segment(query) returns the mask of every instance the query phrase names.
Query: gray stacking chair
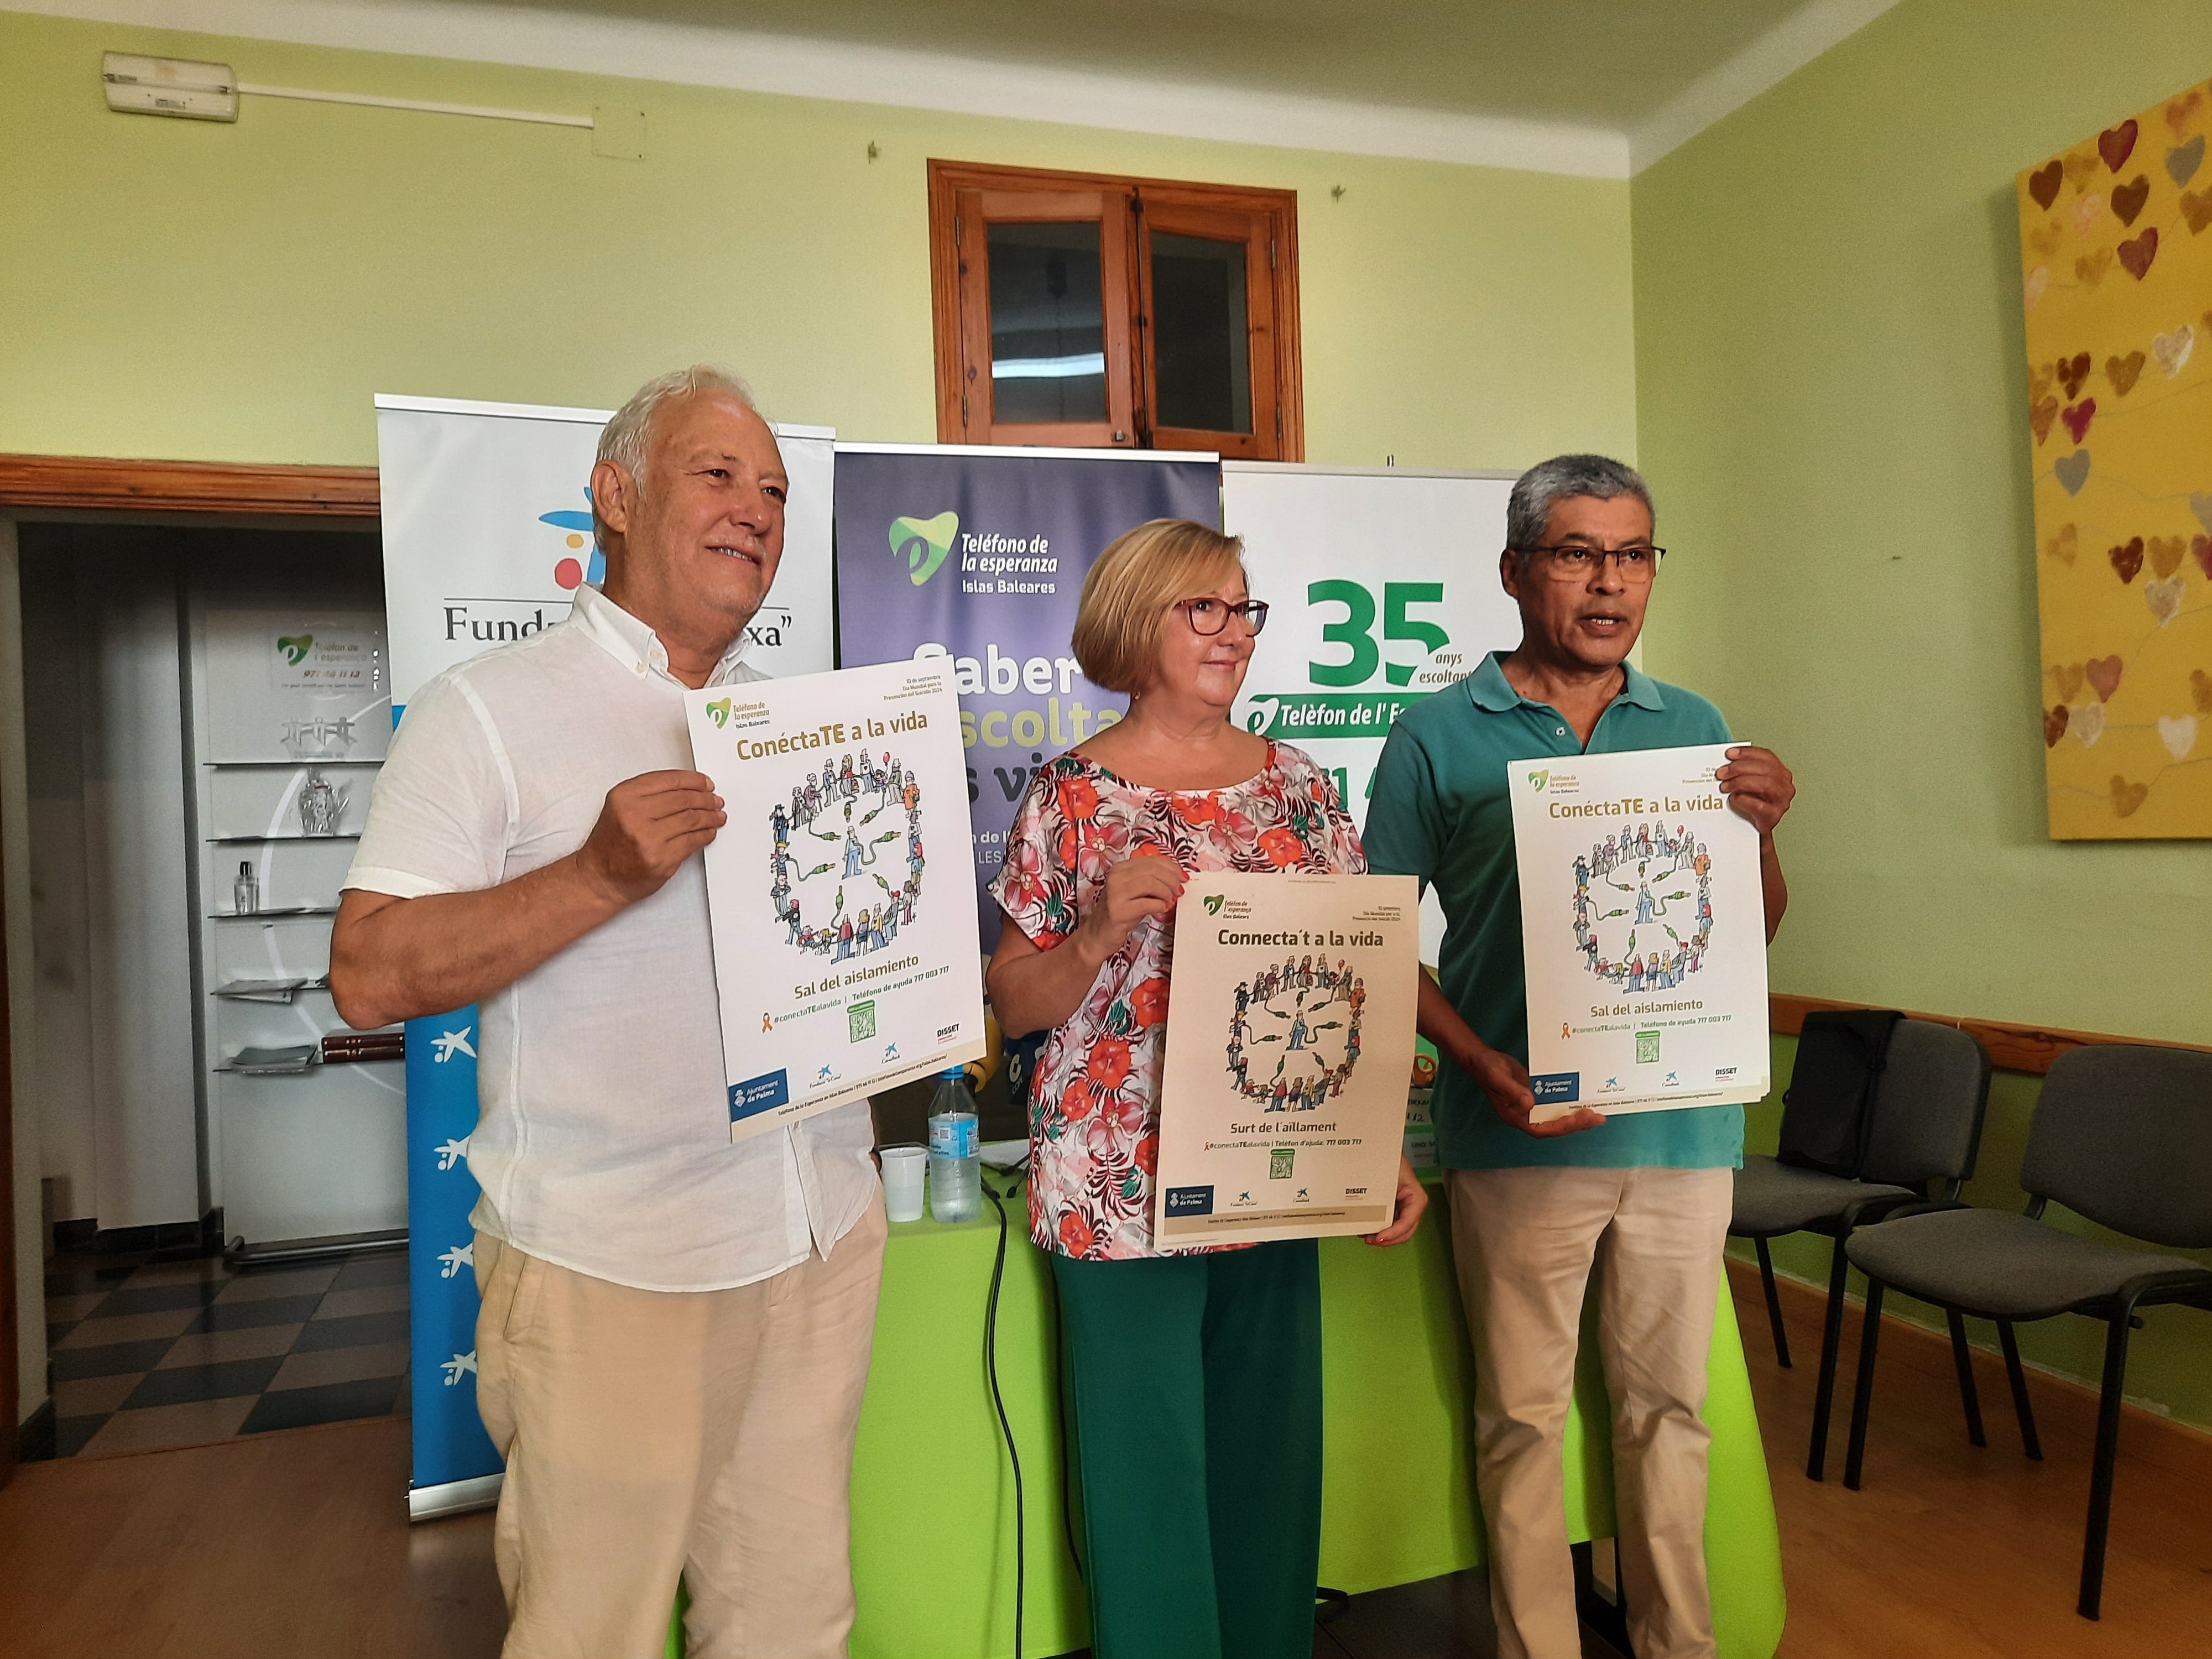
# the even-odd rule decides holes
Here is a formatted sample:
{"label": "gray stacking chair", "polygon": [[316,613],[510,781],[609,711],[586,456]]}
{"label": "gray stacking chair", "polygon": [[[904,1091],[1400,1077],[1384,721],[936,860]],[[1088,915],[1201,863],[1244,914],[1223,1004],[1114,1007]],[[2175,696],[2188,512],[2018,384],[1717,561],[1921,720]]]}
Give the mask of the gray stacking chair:
{"label": "gray stacking chair", "polygon": [[1956,1331],[1962,1314],[1996,1320],[2029,1455],[2038,1454],[2011,1324],[2073,1312],[2106,1321],[2109,1326],[2077,1611],[2098,1618],[2128,1346],[2139,1307],[2179,1303],[2212,1310],[2212,1268],[2181,1257],[2142,1252],[2087,1239],[2041,1219],[2052,1200],[2112,1231],[2172,1249],[2212,1249],[2212,1053],[2113,1045],[2081,1047],[2052,1065],[2033,1116],[2020,1179],[2030,1199],[2025,1215],[1948,1204],[1898,1216],[1850,1237],[1845,1253],[1869,1279],[1844,1481],[1859,1487],[1885,1288],[1945,1308]]}
{"label": "gray stacking chair", "polygon": [[[1748,1154],[1736,1177],[1730,1235],[1754,1240],[1779,1363],[1791,1365],[1768,1246],[1769,1238],[1803,1230],[1835,1239],[1807,1473],[1810,1480],[1823,1480],[1848,1272],[1845,1245],[1855,1230],[1902,1206],[1932,1200],[1953,1201],[1974,1169],[1992,1069],[1986,1050],[1970,1033],[1948,1026],[1908,1018],[1896,1024],[1876,1090],[1863,1179],[1854,1180],[1780,1163],[1771,1157]],[[1982,1445],[1983,1433],[1969,1366],[1963,1322],[1954,1316],[1953,1335],[1971,1440]]]}

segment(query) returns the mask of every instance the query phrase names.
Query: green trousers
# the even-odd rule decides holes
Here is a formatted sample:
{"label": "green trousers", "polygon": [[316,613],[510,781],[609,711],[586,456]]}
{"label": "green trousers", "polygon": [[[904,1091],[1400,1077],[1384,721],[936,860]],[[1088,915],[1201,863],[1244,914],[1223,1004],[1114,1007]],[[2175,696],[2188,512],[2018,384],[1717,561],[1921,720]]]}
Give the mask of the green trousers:
{"label": "green trousers", "polygon": [[1079,1468],[1092,1651],[1097,1659],[1310,1659],[1322,1505],[1322,1358],[1317,1247],[1310,1240],[1189,1256],[1099,1261],[1053,1256],[1070,1367]]}

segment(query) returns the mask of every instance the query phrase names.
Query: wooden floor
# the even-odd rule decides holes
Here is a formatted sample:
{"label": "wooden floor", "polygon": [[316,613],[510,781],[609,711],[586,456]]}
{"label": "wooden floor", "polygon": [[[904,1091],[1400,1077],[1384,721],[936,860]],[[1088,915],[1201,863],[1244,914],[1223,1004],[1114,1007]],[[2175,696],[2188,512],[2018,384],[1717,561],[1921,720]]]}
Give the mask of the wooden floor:
{"label": "wooden floor", "polygon": [[[2092,1625],[2073,1613],[2094,1401],[2086,1392],[2039,1376],[2033,1383],[2047,1462],[2032,1466],[2020,1455],[2001,1366],[1990,1359],[1980,1377],[1991,1446],[1966,1445],[1945,1342],[1895,1321],[1887,1325],[1863,1492],[1840,1486],[1841,1425],[1831,1480],[1815,1486],[1802,1473],[1818,1341],[1816,1296],[1785,1285],[1797,1370],[1775,1365],[1754,1274],[1735,1282],[1781,1521],[1791,1613],[1782,1659],[1937,1656],[1942,1659],[2178,1659],[2212,1654],[2212,1441],[2131,1411],[2124,1429],[2104,1621]],[[0,1650],[13,1659],[491,1659],[504,1626],[485,1514],[409,1527],[404,1521],[408,1424],[389,1419],[264,1434],[201,1447],[27,1465],[0,1498]],[[1481,1574],[1469,1573],[1364,1596],[1316,1634],[1316,1659],[1488,1659],[1495,1651]]]}
{"label": "wooden floor", "polygon": [[1884,1320],[1862,1492],[1845,1490],[1841,1477],[1861,1311],[1855,1304],[1847,1315],[1826,1480],[1816,1485],[1804,1475],[1825,1292],[1781,1281],[1795,1370],[1777,1365],[1755,1267],[1729,1264],[1780,1523],[1790,1614],[1780,1659],[1868,1659],[1869,1656],[1939,1656],[1943,1659],[2204,1659],[2212,1655],[2212,1439],[2131,1407],[2123,1419],[2101,1621],[2091,1623],[2075,1613],[2097,1402],[2092,1391],[2030,1371],[2030,1393],[2045,1462],[2024,1459],[2001,1359],[1978,1351],[1974,1358],[1989,1447],[1968,1444],[1947,1338],[1893,1318]]}

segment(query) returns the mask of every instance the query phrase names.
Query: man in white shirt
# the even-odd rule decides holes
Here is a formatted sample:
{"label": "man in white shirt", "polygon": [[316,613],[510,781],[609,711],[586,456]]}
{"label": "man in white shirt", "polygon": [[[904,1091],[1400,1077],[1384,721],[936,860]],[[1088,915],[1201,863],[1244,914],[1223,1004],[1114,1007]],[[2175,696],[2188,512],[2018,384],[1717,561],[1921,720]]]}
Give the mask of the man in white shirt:
{"label": "man in white shirt", "polygon": [[723,802],[691,764],[682,690],[765,678],[741,659],[781,555],[787,483],[774,435],[736,377],[703,365],[648,382],[604,428],[591,487],[607,579],[580,589],[569,619],[439,676],[408,706],[379,782],[332,935],[331,988],[341,1015],[361,1028],[481,1002],[480,1115],[469,1159],[483,1194],[475,1211],[479,1409],[507,1466],[495,1540],[510,1618],[507,1656],[659,1654],[680,1573],[690,1591],[686,1640],[696,1659],[842,1656],[854,1608],[849,1565],[849,1474],[886,1237],[866,1101],[732,1144],[701,850],[726,821]]}

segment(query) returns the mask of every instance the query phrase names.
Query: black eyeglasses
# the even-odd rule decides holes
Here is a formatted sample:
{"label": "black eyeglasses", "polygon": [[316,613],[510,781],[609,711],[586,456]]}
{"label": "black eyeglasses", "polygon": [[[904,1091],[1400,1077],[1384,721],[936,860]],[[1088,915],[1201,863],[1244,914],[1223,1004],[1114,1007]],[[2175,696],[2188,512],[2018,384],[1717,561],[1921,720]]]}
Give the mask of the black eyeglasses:
{"label": "black eyeglasses", "polygon": [[1263,630],[1270,609],[1269,603],[1249,599],[1231,605],[1214,598],[1208,597],[1184,600],[1175,606],[1185,613],[1194,631],[1203,637],[1220,635],[1232,613],[1242,619],[1249,635],[1256,636]]}
{"label": "black eyeglasses", "polygon": [[1600,571],[1607,559],[1614,560],[1624,580],[1632,583],[1649,582],[1665,556],[1666,549],[1649,544],[1609,550],[1571,544],[1527,549],[1528,554],[1546,556],[1548,572],[1556,580],[1569,581],[1584,579]]}

